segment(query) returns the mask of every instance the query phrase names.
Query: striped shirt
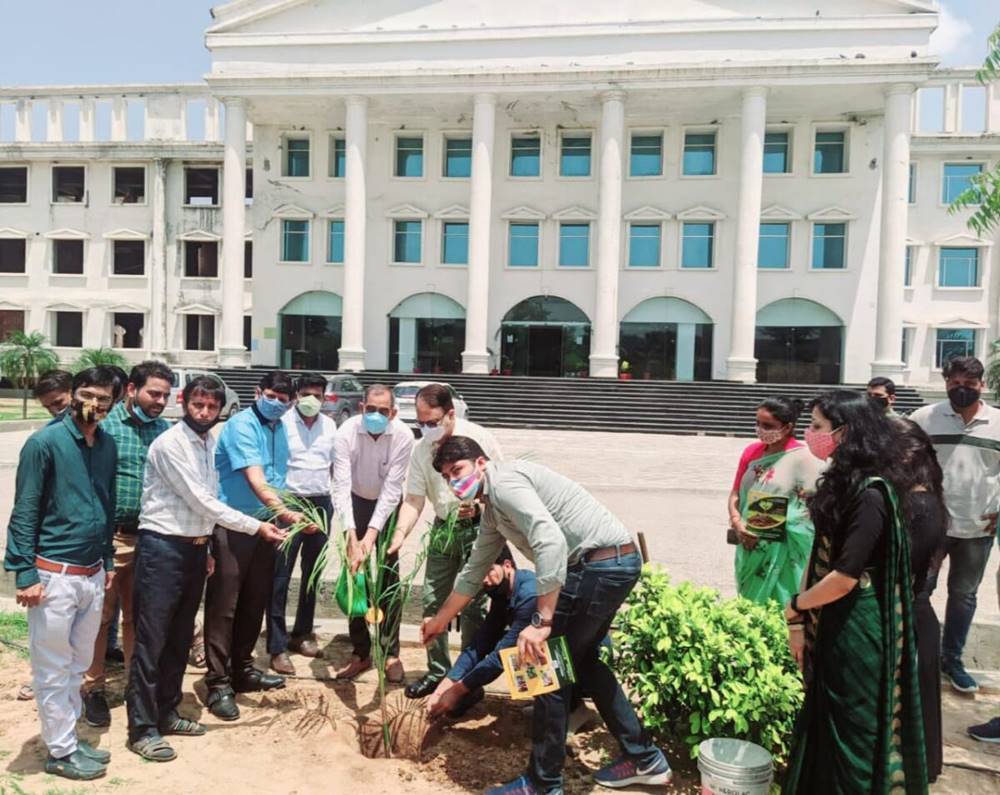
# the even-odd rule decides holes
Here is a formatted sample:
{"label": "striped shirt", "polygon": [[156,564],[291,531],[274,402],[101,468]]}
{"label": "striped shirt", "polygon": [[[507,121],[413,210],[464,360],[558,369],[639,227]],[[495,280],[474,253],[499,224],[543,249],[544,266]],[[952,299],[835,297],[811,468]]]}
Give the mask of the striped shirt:
{"label": "striped shirt", "polygon": [[160,417],[147,423],[141,422],[128,411],[124,400],[114,406],[100,426],[115,441],[118,454],[116,480],[116,501],[115,524],[135,524],[139,519],[143,486],[143,474],[149,447],[156,438],[170,428],[170,424]]}

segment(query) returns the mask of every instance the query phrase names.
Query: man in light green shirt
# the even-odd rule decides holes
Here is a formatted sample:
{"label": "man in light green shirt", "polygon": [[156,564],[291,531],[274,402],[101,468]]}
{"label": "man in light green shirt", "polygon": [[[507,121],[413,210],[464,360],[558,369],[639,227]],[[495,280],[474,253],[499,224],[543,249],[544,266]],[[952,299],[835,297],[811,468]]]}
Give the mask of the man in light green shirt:
{"label": "man in light green shirt", "polygon": [[[463,507],[433,466],[434,455],[441,444],[454,434],[474,438],[492,460],[502,460],[498,444],[490,432],[474,423],[457,418],[451,392],[446,385],[434,383],[421,388],[415,398],[417,418],[422,435],[413,452],[408,477],[406,498],[401,508],[389,555],[397,552],[418,521],[427,501],[431,503],[435,516],[431,529],[425,568],[422,597],[424,617],[433,616],[453,589],[456,576],[465,564],[479,529],[479,514],[474,508]],[[443,634],[427,647],[428,672],[420,679],[408,685],[404,692],[407,697],[417,699],[430,695],[451,668],[447,636]],[[486,598],[480,583],[472,601],[461,613],[460,623],[463,649],[470,645],[486,614]]]}

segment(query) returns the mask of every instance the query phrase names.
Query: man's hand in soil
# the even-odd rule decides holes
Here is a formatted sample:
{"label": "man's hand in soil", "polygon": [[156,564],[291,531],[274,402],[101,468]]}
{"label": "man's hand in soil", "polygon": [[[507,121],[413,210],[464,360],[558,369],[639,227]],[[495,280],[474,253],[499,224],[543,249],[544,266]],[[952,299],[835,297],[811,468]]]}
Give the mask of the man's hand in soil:
{"label": "man's hand in soil", "polygon": [[430,617],[424,619],[421,626],[421,642],[426,645],[433,641],[437,637],[447,630],[447,623],[440,621],[436,616]]}
{"label": "man's hand in soil", "polygon": [[524,661],[544,666],[547,662],[545,644],[551,633],[551,627],[540,627],[528,626],[519,634],[517,644],[519,657]]}
{"label": "man's hand in soil", "polygon": [[25,588],[16,590],[16,604],[29,608],[38,606],[44,600],[44,587],[40,582]]}
{"label": "man's hand in soil", "polygon": [[434,693],[428,699],[425,706],[431,718],[435,718],[454,710],[463,696],[470,691],[463,683],[451,680],[446,677],[438,685]]}

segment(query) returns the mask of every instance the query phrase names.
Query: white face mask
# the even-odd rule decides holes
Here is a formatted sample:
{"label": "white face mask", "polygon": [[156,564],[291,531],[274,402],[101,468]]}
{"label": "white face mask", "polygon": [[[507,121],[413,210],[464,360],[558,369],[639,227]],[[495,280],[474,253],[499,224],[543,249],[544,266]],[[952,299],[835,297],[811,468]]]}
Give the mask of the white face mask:
{"label": "white face mask", "polygon": [[422,437],[427,439],[432,444],[441,439],[444,433],[444,429],[440,423],[434,427],[421,424],[418,424],[421,431]]}

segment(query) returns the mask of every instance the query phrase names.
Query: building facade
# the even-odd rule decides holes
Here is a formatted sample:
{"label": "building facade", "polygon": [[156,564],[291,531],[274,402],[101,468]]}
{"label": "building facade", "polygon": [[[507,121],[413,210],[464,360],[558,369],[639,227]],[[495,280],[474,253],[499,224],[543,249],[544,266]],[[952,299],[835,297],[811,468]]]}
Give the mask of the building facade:
{"label": "building facade", "polygon": [[806,17],[794,0],[764,0],[745,13],[721,0],[506,3],[236,0],[216,8],[206,38],[213,65],[203,84],[0,89],[0,329],[43,330],[67,360],[82,347],[112,346],[134,359],[154,355],[183,364],[301,368],[615,377],[626,360],[634,377],[828,383],[865,381],[873,372],[914,384],[934,383],[948,355],[987,353],[998,332],[997,238],[979,239],[946,207],[972,176],[1000,159],[1000,86],[979,87],[971,70],[940,70],[927,45],[938,19],[935,2],[897,0],[816,0]]}

